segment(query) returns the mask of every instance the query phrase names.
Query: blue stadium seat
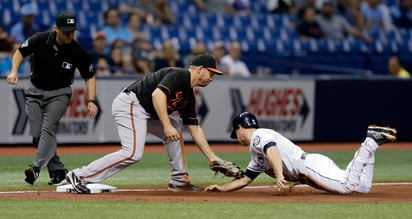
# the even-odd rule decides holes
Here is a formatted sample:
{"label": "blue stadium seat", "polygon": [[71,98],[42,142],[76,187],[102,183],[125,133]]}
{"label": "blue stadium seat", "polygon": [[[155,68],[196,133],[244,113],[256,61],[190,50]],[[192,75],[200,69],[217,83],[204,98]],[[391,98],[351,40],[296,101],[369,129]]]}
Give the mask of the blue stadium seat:
{"label": "blue stadium seat", "polygon": [[36,0],[36,2],[39,12],[44,11],[48,11],[50,14],[50,4],[48,0]]}
{"label": "blue stadium seat", "polygon": [[129,1],[123,0],[104,0],[107,2],[107,6],[110,8],[118,8],[121,4],[126,3],[124,4],[129,3],[136,3],[136,1],[134,0],[127,0]]}
{"label": "blue stadium seat", "polygon": [[188,41],[189,38],[195,38],[195,34],[194,30],[188,30],[184,27],[179,27],[181,26],[175,28],[177,28],[177,34],[179,41]]}
{"label": "blue stadium seat", "polygon": [[71,0],[67,1],[67,10],[72,11],[78,11],[89,10],[88,1],[82,0]]}
{"label": "blue stadium seat", "polygon": [[82,14],[84,15],[86,21],[86,25],[92,24],[96,25],[97,28],[100,29],[104,26],[104,18],[102,13],[98,11],[90,10],[86,11],[81,11],[78,13],[79,15]]}
{"label": "blue stadium seat", "polygon": [[180,13],[181,8],[179,7],[179,3],[176,1],[168,1],[168,3],[171,13],[175,15],[179,15]]}
{"label": "blue stadium seat", "polygon": [[399,0],[383,0],[382,2],[389,6],[390,8],[390,6],[394,6],[398,5]]}
{"label": "blue stadium seat", "polygon": [[250,1],[250,7],[251,11],[253,11],[255,13],[268,13],[267,9],[266,8],[266,0],[253,0],[255,1]]}
{"label": "blue stadium seat", "polygon": [[[261,28],[262,20],[263,16],[260,14],[251,14],[248,21],[247,21],[246,20],[244,25],[247,25],[245,26],[250,27],[254,29],[258,29]],[[249,23],[245,23],[247,22],[251,22]]]}
{"label": "blue stadium seat", "polygon": [[[172,39],[179,44],[181,54],[189,52],[192,45],[196,42],[201,41],[205,42],[210,50],[215,40],[223,41],[228,45],[235,40],[240,42],[245,53],[243,59],[249,63],[251,71],[262,66],[268,66],[274,72],[290,72],[296,68],[295,64],[310,63],[350,68],[368,68],[379,74],[386,74],[386,60],[390,55],[397,54],[408,61],[412,61],[412,29],[398,29],[391,31],[378,31],[368,33],[375,39],[375,43],[370,45],[356,38],[350,37],[342,41],[332,41],[322,40],[302,42],[298,40],[296,30],[290,27],[291,22],[297,21],[295,16],[275,14],[271,14],[266,11],[266,0],[258,0],[250,1],[252,12],[249,16],[222,14],[216,14],[198,11],[191,0],[175,0],[167,2],[178,21],[178,26],[168,26],[154,27],[143,25],[144,31],[149,34],[149,38],[157,49],[165,39]],[[51,27],[58,13],[64,10],[74,11],[78,15],[79,25],[78,39],[85,48],[91,48],[92,35],[104,26],[103,11],[112,6],[117,7],[121,4],[136,4],[136,0],[4,0],[0,0],[0,24],[7,29],[13,24],[20,20],[19,10],[21,3],[29,1],[38,4],[39,14],[36,19],[42,31]],[[397,0],[384,0],[388,5],[395,4]],[[312,69],[305,69],[309,73],[318,73]]]}
{"label": "blue stadium seat", "polygon": [[[52,1],[47,1],[49,2],[49,6],[50,14],[53,15],[57,15],[62,12],[64,11],[68,11],[67,4],[67,0],[56,0]],[[74,12],[73,10],[72,12]]]}
{"label": "blue stadium seat", "polygon": [[6,29],[10,29],[13,24],[18,21],[18,17],[14,15],[10,9],[8,8],[1,8],[0,10],[1,22],[2,20],[1,26]]}
{"label": "blue stadium seat", "polygon": [[161,41],[163,41],[167,39],[170,39],[169,34],[169,32],[163,27],[159,27],[157,31],[156,32],[159,37],[160,37]]}
{"label": "blue stadium seat", "polygon": [[8,11],[9,14],[10,12],[10,16],[20,15],[19,14],[19,12],[21,4],[16,0],[0,0],[0,9]]}
{"label": "blue stadium seat", "polygon": [[39,13],[36,17],[36,22],[39,26],[39,31],[46,31],[51,29],[55,23],[55,17],[51,15],[50,15],[49,11],[45,10],[41,10],[43,11],[39,11]]}
{"label": "blue stadium seat", "polygon": [[[220,29],[219,27],[211,27],[210,33],[212,34],[208,34],[205,36],[208,36],[212,38],[213,40],[218,41],[226,39],[228,39],[227,34],[228,36],[228,31],[224,29]],[[209,33],[209,31],[205,32],[208,33]]]}
{"label": "blue stadium seat", "polygon": [[168,37],[167,39],[175,38],[179,38],[179,28],[175,26],[165,26],[164,28],[165,30],[163,31],[167,31],[167,35]]}
{"label": "blue stadium seat", "polygon": [[159,39],[159,41],[162,37],[161,33],[160,32],[160,28],[150,28],[149,30],[151,31],[147,33],[150,40],[153,41],[155,39]]}
{"label": "blue stadium seat", "polygon": [[100,11],[101,13],[108,9],[108,5],[107,1],[97,0],[87,0],[87,1],[89,5],[89,10]]}
{"label": "blue stadium seat", "polygon": [[249,26],[244,27],[246,28],[234,28],[234,29],[237,33],[238,40],[239,39],[243,39],[249,41],[247,42],[252,42],[256,40],[255,33],[255,31]]}
{"label": "blue stadium seat", "polygon": [[206,30],[198,26],[199,27],[195,27],[194,34],[195,34],[195,38],[198,40],[203,41],[208,39],[213,40],[210,36],[212,36],[212,32],[210,30]]}
{"label": "blue stadium seat", "polygon": [[217,26],[215,27],[223,28],[228,27],[225,24],[225,17],[229,16],[228,15],[218,14],[208,13],[204,13],[204,16],[205,14],[207,21],[207,25],[209,26],[202,26],[204,27]]}

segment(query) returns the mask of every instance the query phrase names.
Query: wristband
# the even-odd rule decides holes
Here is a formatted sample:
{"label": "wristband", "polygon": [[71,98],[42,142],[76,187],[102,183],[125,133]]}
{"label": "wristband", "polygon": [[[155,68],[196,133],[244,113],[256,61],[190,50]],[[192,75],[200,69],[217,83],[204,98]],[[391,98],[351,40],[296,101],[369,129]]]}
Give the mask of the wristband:
{"label": "wristband", "polygon": [[97,105],[95,100],[88,100],[89,104],[91,102],[95,104],[96,105]]}

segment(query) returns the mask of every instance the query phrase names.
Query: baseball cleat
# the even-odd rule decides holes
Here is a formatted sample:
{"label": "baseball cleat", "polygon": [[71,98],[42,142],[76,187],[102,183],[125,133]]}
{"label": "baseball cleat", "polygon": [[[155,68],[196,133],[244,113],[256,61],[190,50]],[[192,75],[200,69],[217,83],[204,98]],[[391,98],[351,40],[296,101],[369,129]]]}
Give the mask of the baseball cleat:
{"label": "baseball cleat", "polygon": [[393,128],[387,127],[382,127],[375,125],[369,125],[368,127],[368,131],[384,132],[392,135],[396,135],[397,134],[397,130]]}
{"label": "baseball cleat", "polygon": [[25,181],[30,184],[33,185],[35,181],[38,177],[40,172],[40,170],[39,168],[32,165],[30,165],[25,171],[25,177],[26,175]]}
{"label": "baseball cleat", "polygon": [[397,133],[396,129],[388,127],[381,127],[374,125],[372,125],[368,127],[367,136],[368,137],[372,138],[378,145],[381,145],[386,143],[395,141],[396,139],[396,133]]}
{"label": "baseball cleat", "polygon": [[83,180],[76,176],[74,172],[71,171],[66,174],[66,181],[70,183],[75,191],[79,194],[90,194],[90,189],[86,187],[86,185]]}
{"label": "baseball cleat", "polygon": [[168,190],[174,192],[188,191],[199,192],[204,190],[204,188],[192,183],[190,183],[183,185],[175,185],[171,183],[169,183],[168,186]]}
{"label": "baseball cleat", "polygon": [[67,169],[63,169],[63,170],[52,171],[50,174],[50,182],[49,180],[48,185],[53,185],[58,186],[66,184],[67,182],[65,178],[65,176],[68,172]]}

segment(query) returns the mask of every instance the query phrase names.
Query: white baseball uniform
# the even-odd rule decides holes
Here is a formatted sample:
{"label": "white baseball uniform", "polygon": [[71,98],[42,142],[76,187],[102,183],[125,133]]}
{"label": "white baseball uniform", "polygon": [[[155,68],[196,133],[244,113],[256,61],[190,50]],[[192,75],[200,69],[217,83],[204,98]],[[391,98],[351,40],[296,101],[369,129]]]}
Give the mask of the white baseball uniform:
{"label": "white baseball uniform", "polygon": [[344,194],[354,192],[367,193],[371,190],[374,167],[375,152],[379,145],[372,139],[367,137],[355,154],[353,159],[347,166],[345,170],[340,169],[330,158],[320,154],[313,154],[304,152],[301,148],[274,130],[269,129],[259,128],[253,133],[250,144],[251,158],[246,171],[248,177],[254,179],[260,173],[264,172],[275,178],[274,172],[267,158],[266,153],[267,148],[274,146],[278,149],[282,161],[283,169],[283,173],[285,180],[307,184],[319,189],[334,193]]}

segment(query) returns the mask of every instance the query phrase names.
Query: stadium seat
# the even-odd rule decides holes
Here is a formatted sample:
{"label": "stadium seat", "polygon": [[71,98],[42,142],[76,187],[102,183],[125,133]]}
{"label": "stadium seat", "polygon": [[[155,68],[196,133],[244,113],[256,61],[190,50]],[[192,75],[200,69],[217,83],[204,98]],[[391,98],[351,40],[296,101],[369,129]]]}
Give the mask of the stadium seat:
{"label": "stadium seat", "polygon": [[[64,11],[68,11],[67,4],[67,0],[55,0],[53,1],[48,1],[48,8],[49,9],[47,9],[47,5],[44,5],[44,7],[46,7],[46,11],[49,10],[50,14],[54,16],[56,16],[60,13]],[[72,12],[74,12],[73,10]]]}
{"label": "stadium seat", "polygon": [[[155,27],[143,24],[144,31],[148,33],[150,40],[156,48],[161,46],[162,42],[167,39],[172,39],[178,44],[182,51],[189,51],[195,42],[201,41],[205,42],[210,50],[215,41],[223,41],[227,46],[233,41],[239,41],[245,51],[244,60],[250,63],[252,69],[257,69],[265,65],[274,72],[290,72],[295,69],[297,64],[313,63],[348,68],[365,68],[370,69],[379,74],[386,74],[386,60],[390,55],[397,54],[408,61],[412,60],[412,29],[396,29],[392,31],[385,31],[365,32],[374,38],[375,42],[370,45],[357,38],[349,37],[343,41],[313,40],[305,42],[299,41],[295,30],[289,25],[297,20],[295,16],[268,13],[266,9],[266,0],[258,0],[250,1],[252,13],[246,16],[227,14],[217,14],[198,11],[192,1],[184,0],[174,0],[167,3],[178,20],[178,25]],[[104,26],[103,13],[108,7],[117,7],[122,4],[136,4],[136,0],[29,0],[38,5],[39,11],[36,21],[40,26],[41,31],[47,30],[54,24],[54,20],[58,13],[64,10],[74,11],[77,15],[79,28],[78,39],[85,48],[91,48],[91,42],[93,34]],[[19,10],[21,5],[28,0],[0,0],[0,21],[2,26],[8,30],[15,23],[20,20]],[[397,0],[382,0],[389,5],[397,4]],[[126,24],[126,16],[122,16],[122,21]],[[312,69],[306,69],[310,73],[317,73]]]}
{"label": "stadium seat", "polygon": [[10,9],[6,8],[1,8],[0,10],[0,14],[2,22],[2,24],[1,26],[6,29],[9,29],[16,21],[17,23],[17,16],[13,16],[13,14]]}
{"label": "stadium seat", "polygon": [[195,31],[194,29],[195,34],[195,38],[198,40],[203,41],[208,39],[213,40],[211,36],[212,36],[212,32],[209,30],[204,30],[203,28],[199,27],[195,27]]}
{"label": "stadium seat", "polygon": [[89,10],[100,11],[101,13],[107,10],[108,9],[108,5],[107,1],[97,0],[87,0],[89,6]]}
{"label": "stadium seat", "polygon": [[50,15],[49,11],[45,10],[41,10],[43,11],[39,11],[39,13],[36,17],[36,23],[37,23],[39,27],[39,31],[46,31],[50,29],[55,23],[55,17],[51,15]]}

